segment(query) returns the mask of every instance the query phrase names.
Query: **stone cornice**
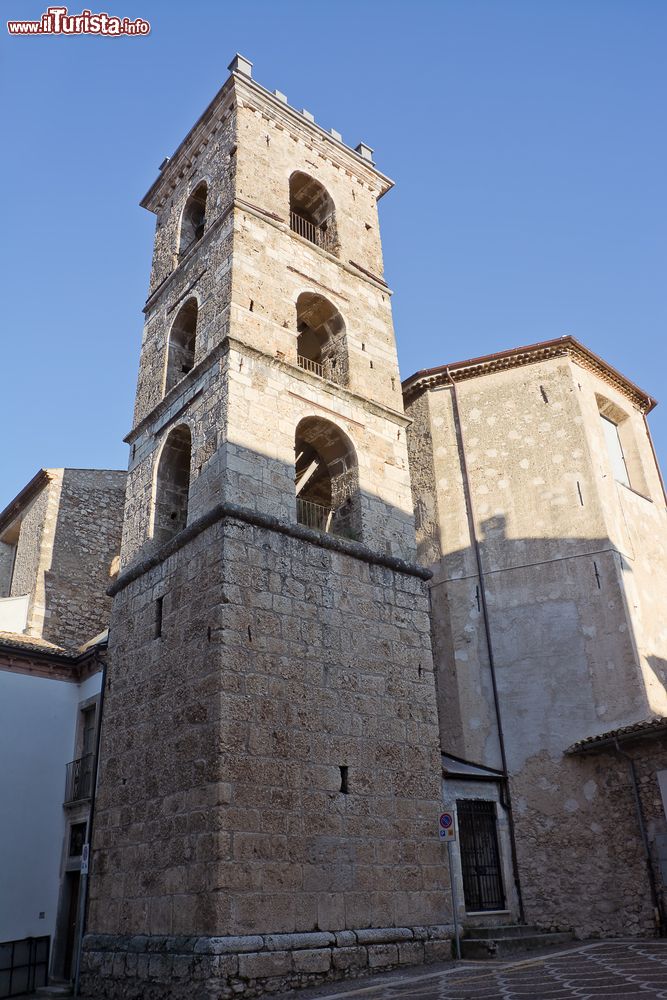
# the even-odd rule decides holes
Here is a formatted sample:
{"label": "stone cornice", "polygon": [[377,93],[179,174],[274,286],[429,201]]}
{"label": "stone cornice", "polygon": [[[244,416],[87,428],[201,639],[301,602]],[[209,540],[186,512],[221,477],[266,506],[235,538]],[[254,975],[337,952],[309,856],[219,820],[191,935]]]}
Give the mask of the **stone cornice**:
{"label": "stone cornice", "polygon": [[280,124],[293,135],[308,143],[323,156],[355,178],[377,192],[379,198],[394,186],[394,182],[378,170],[371,161],[365,159],[357,152],[267,90],[245,75],[233,74],[239,105],[263,113],[267,118]]}
{"label": "stone cornice", "polygon": [[206,147],[226,116],[235,106],[234,97],[240,106],[255,110],[282,127],[292,135],[306,142],[334,164],[376,192],[379,198],[393,186],[393,182],[383,174],[368,160],[244,74],[234,72],[229,77],[172,155],[140,203],[142,207],[157,214],[180,182],[196,164],[196,160]]}
{"label": "stone cornice", "polygon": [[[178,264],[150,293],[143,308],[145,316],[149,313],[178,276],[187,274],[187,266],[208,243],[212,237],[221,227],[227,218],[235,211],[240,211],[250,215],[270,225],[298,241],[354,277],[370,284],[385,294],[392,295],[392,291],[383,279],[351,260],[347,263],[325,250],[310,242],[292,231],[285,221],[268,211],[242,199],[234,199],[210,224],[199,241],[191,247]],[[201,271],[177,301],[188,293],[205,271]]]}
{"label": "stone cornice", "polygon": [[402,383],[405,402],[426,391],[448,385],[452,381],[457,382],[562,357],[568,357],[575,363],[592,373],[624,395],[642,413],[647,413],[657,405],[656,401],[601,358],[570,335],[561,338],[438,367],[417,372]]}
{"label": "stone cornice", "polygon": [[251,510],[232,503],[222,502],[182,530],[165,544],[129,565],[107,590],[107,594],[113,597],[153,568],[159,565],[210,526],[225,520],[239,521],[300,540],[322,548],[344,554],[373,565],[377,565],[426,581],[432,577],[431,571],[421,566],[396,557],[373,551],[364,544],[314,530],[300,524],[284,522],[273,516]]}
{"label": "stone cornice", "polygon": [[[374,274],[352,260],[346,262],[294,232],[286,222],[257,206],[239,199],[235,199],[233,207],[253,216],[283,232],[317,254],[321,255],[330,262],[338,266],[349,274],[370,284],[386,294],[392,295],[392,291],[386,283],[383,278]],[[288,269],[294,271],[296,270],[288,265]],[[315,279],[308,279],[318,283]]]}
{"label": "stone cornice", "polygon": [[[349,389],[334,382],[320,378],[284,360],[267,354],[243,341],[227,336],[217,345],[180,380],[147,415],[132,428],[124,438],[124,442],[131,445],[147,430],[159,423],[160,418],[173,404],[179,396],[194,387],[199,378],[231,350],[236,350],[263,363],[277,368],[287,375],[321,392],[323,387],[328,394],[361,406],[374,415],[384,419],[388,419],[398,426],[405,428],[412,422],[406,415],[367,398]],[[193,399],[191,395],[184,403],[179,413]],[[157,433],[166,425],[163,423],[150,433]],[[340,419],[345,419],[344,415],[340,414]]]}

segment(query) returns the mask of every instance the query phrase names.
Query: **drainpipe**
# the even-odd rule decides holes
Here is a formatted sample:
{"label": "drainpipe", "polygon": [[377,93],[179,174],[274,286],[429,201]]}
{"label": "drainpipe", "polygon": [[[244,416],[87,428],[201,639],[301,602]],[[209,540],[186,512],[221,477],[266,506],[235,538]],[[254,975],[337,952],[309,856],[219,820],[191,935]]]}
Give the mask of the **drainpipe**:
{"label": "drainpipe", "polygon": [[495,713],[502,766],[504,789],[504,805],[507,810],[510,838],[512,867],[519,908],[519,923],[525,923],[525,913],[521,888],[516,842],[516,835],[509,782],[504,734],[497,683],[496,671],[481,554],[476,528],[475,517],[457,395],[456,387],[448,365],[444,371],[452,389],[453,411],[458,450],[463,479],[464,495],[468,516],[469,528],[474,550],[480,587],[481,606],[489,663]]}
{"label": "drainpipe", "polygon": [[[87,841],[89,852],[88,864],[90,865],[90,858],[97,786],[101,732],[106,684],[107,665],[105,660],[100,659],[97,649],[93,653],[95,662],[102,667],[102,679],[98,711],[94,764],[92,779],[90,811],[88,820]],[[81,953],[86,922],[89,880],[89,875],[85,874],[81,876],[79,903],[77,945],[73,996],[78,999],[80,992]]]}
{"label": "drainpipe", "polygon": [[617,754],[626,759],[632,786],[639,829],[644,851],[647,874],[650,887],[654,919],[657,934],[661,937],[665,937],[665,917],[661,900],[658,892],[655,874],[651,857],[649,844],[639,790],[635,762],[629,754],[621,749],[618,738],[614,737],[614,744]]}

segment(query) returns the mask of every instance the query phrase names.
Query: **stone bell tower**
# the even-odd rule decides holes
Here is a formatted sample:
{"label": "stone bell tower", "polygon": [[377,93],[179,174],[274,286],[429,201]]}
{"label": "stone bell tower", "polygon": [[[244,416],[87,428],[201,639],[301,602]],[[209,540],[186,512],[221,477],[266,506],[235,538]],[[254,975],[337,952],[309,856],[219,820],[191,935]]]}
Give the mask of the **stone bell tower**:
{"label": "stone bell tower", "polygon": [[361,970],[448,957],[450,906],[443,855],[436,833],[441,769],[424,571],[414,564],[415,542],[403,411],[388,289],[384,281],[377,201],[391,186],[362,143],[355,149],[253,81],[250,62],[237,55],[228,80],[172,156],[141,203],[158,218],[133,426],[120,574],[115,585],[82,989],[100,996],[143,997],[149,984],[160,984],[160,996],[191,997],[193,979],[208,981],[217,997],[353,974]]}

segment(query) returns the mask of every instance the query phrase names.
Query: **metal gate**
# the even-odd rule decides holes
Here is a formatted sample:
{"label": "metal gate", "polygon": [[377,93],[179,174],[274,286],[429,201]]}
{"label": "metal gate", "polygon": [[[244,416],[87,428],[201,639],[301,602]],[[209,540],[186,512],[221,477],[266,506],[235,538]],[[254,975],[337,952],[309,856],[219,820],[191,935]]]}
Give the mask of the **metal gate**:
{"label": "metal gate", "polygon": [[37,938],[28,938],[0,943],[0,998],[12,997],[31,992],[47,983],[50,938],[45,936]]}
{"label": "metal gate", "polygon": [[464,894],[466,910],[472,912],[505,909],[505,901],[500,864],[495,807],[495,802],[480,800],[457,800],[457,809]]}

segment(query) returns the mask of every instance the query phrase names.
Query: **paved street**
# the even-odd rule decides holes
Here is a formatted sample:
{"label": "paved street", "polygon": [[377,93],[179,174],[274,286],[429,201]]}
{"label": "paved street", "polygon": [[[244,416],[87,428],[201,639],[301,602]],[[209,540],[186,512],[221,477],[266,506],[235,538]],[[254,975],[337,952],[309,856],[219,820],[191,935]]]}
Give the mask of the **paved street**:
{"label": "paved street", "polygon": [[463,963],[433,971],[409,970],[398,975],[379,976],[375,982],[364,980],[307,992],[308,1000],[409,1000],[550,1000],[617,1000],[641,996],[645,1000],[667,1000],[667,941],[652,940],[637,942],[604,942],[581,945],[536,957],[507,962]]}

